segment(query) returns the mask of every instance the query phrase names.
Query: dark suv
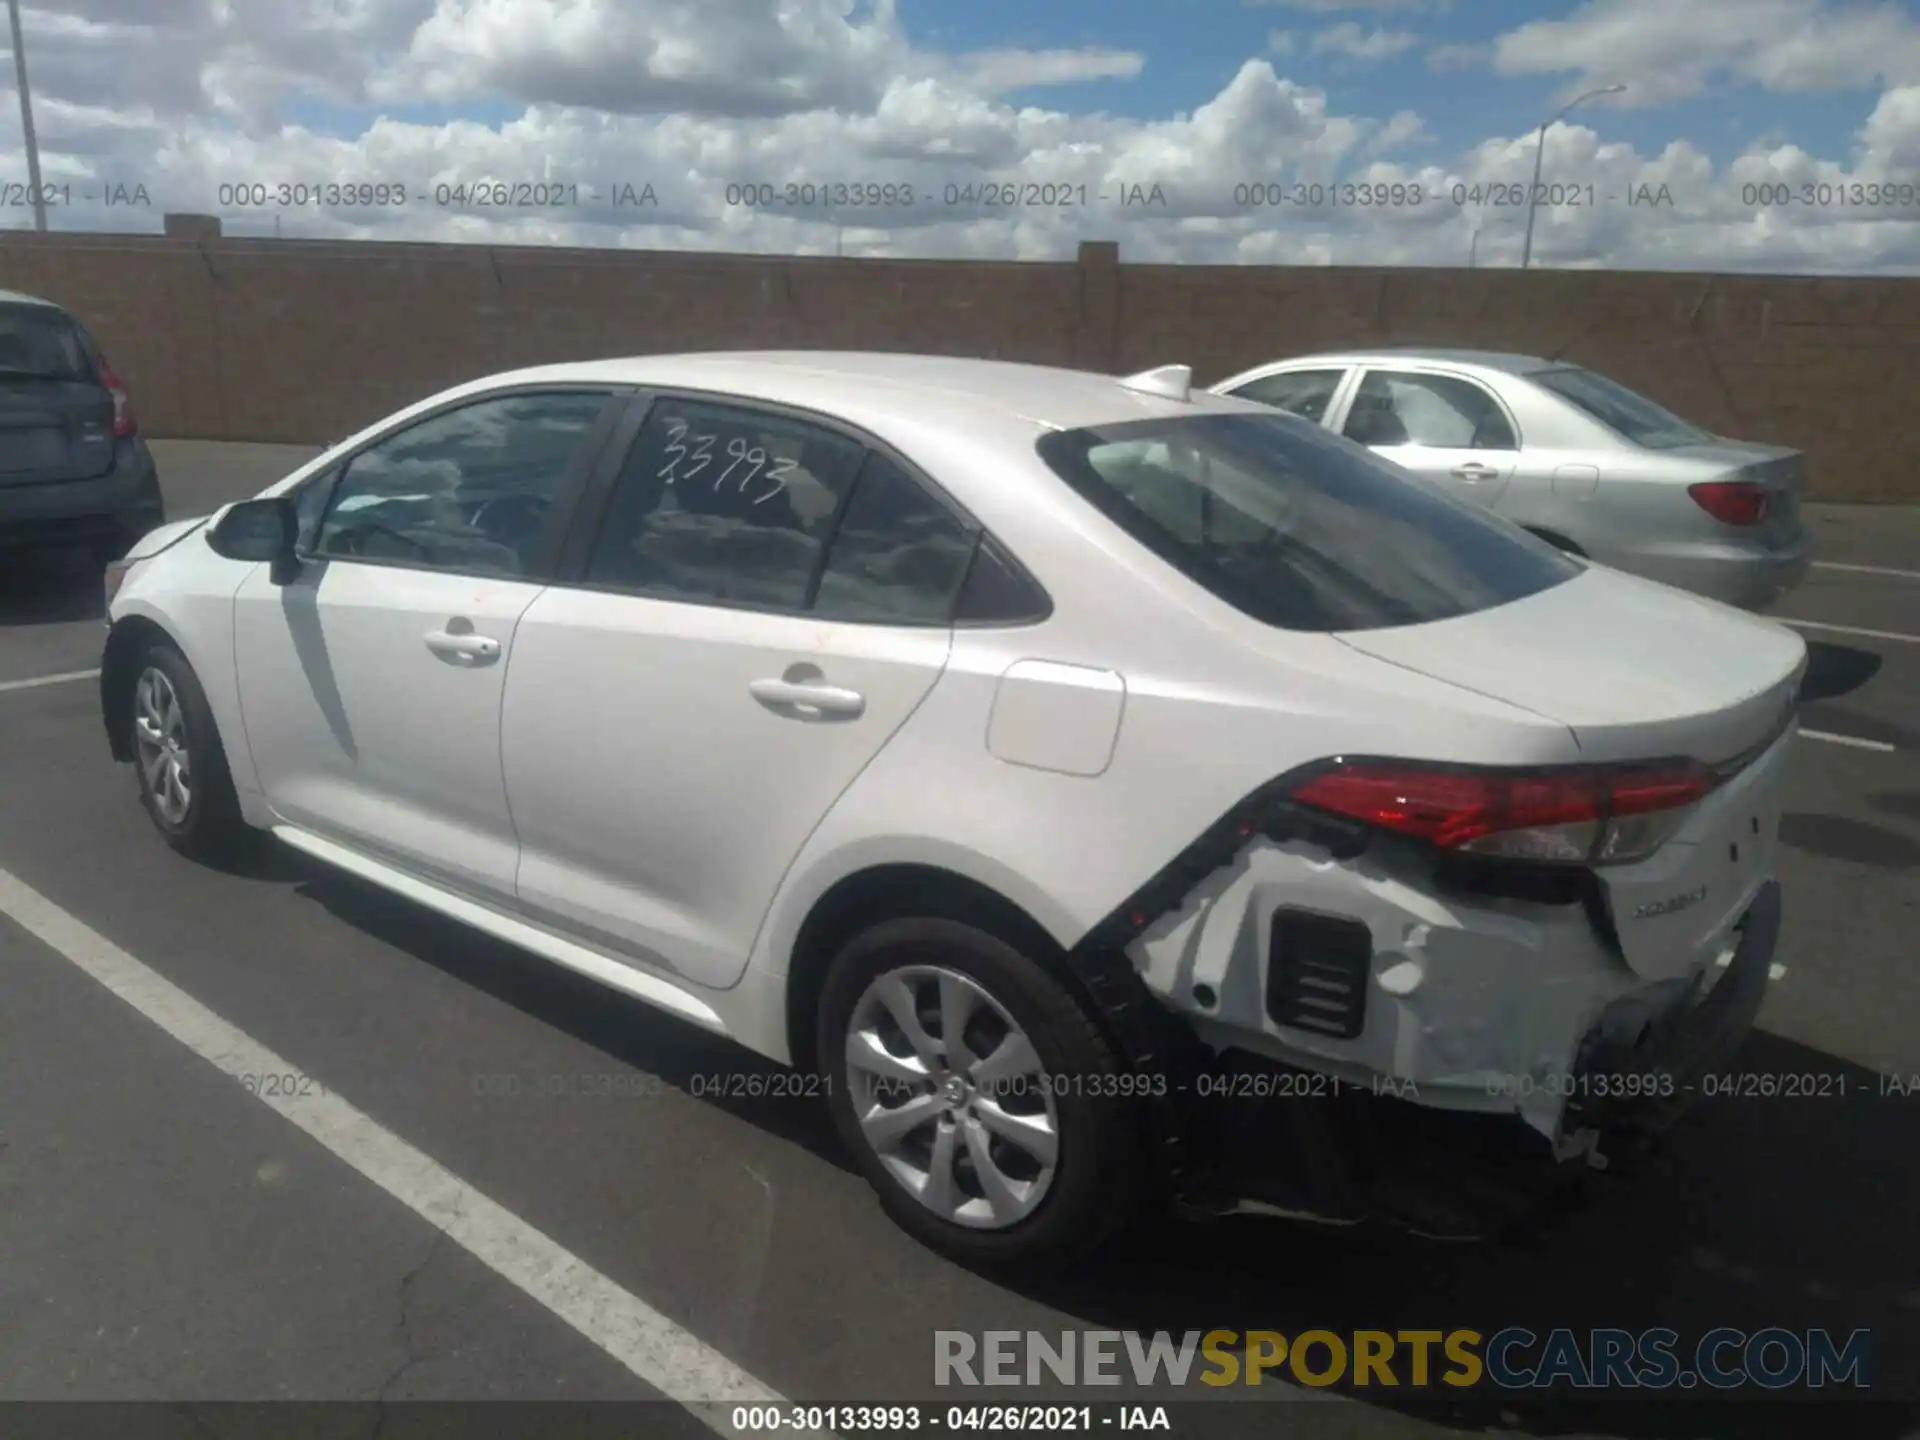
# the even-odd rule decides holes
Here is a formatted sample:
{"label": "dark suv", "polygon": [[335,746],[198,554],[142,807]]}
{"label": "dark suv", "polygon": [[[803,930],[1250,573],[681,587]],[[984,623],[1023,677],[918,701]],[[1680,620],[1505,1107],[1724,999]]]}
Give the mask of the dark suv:
{"label": "dark suv", "polygon": [[165,518],[153,455],[139,435],[127,392],[86,328],[58,305],[34,297],[0,291],[0,551],[29,546],[86,546],[102,559],[117,558]]}

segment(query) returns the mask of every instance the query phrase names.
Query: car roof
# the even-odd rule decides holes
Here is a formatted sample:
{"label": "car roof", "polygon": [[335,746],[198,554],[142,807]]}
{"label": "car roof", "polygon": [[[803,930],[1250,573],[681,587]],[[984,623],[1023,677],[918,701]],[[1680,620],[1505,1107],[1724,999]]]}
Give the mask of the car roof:
{"label": "car roof", "polygon": [[1346,365],[1415,361],[1487,369],[1518,375],[1566,367],[1566,362],[1509,352],[1454,348],[1406,347],[1382,347],[1357,351],[1325,352],[1291,357],[1279,363],[1289,365],[1311,362],[1332,362]]}
{"label": "car roof", "polygon": [[905,353],[846,351],[726,351],[626,357],[540,367],[490,376],[463,389],[555,381],[623,384],[704,390],[837,416],[888,439],[909,443],[908,434],[957,429],[976,436],[981,426],[1031,436],[1039,432],[1259,407],[1192,387],[1187,401],[1129,388],[1120,376],[1020,362]]}

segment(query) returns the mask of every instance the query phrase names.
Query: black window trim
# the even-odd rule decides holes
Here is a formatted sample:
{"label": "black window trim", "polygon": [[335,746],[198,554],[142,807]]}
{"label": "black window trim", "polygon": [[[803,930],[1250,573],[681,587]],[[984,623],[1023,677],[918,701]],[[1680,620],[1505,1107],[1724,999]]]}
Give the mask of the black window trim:
{"label": "black window trim", "polygon": [[[893,629],[1012,629],[1040,623],[1054,614],[1053,598],[1015,554],[942,485],[893,445],[855,424],[828,412],[737,393],[682,386],[636,386],[608,444],[602,450],[576,506],[549,584],[578,592],[771,615],[829,623]],[[852,482],[832,513],[802,608],[786,605],[663,594],[622,584],[589,581],[586,577],[592,556],[612,510],[618,482],[646,424],[661,403],[674,401],[741,409],[814,426],[861,446],[863,451]],[[849,505],[867,471],[868,458],[876,455],[893,463],[961,525],[974,541],[943,620],[854,620],[823,617],[811,608]],[[953,619],[983,547],[990,539],[999,556],[1042,602],[1034,618],[1011,621],[960,621]]]}
{"label": "black window trim", "polygon": [[[1524,433],[1513,411],[1492,387],[1479,378],[1450,368],[1416,363],[1400,365],[1370,363],[1359,366],[1351,398],[1356,400],[1369,375],[1376,372],[1386,375],[1416,375],[1451,379],[1473,386],[1489,399],[1504,417],[1515,440],[1510,450],[1505,447],[1418,447],[1433,449],[1489,449],[1496,453],[1519,455],[1525,450]],[[1336,433],[1346,438],[1346,425],[1352,414],[1351,402]]]}
{"label": "black window trim", "polygon": [[625,404],[637,387],[618,382],[557,380],[519,382],[463,395],[399,419],[280,494],[290,500],[309,484],[322,484],[327,492],[321,511],[321,522],[331,513],[337,489],[355,460],[383,443],[423,423],[478,404],[519,395],[604,395],[608,402],[586,436],[556,492],[546,531],[533,549],[526,570],[514,576],[483,567],[426,565],[398,558],[322,555],[303,548],[295,553],[302,566],[351,565],[471,579],[539,585],[551,584],[564,545],[589,482],[625,414]]}

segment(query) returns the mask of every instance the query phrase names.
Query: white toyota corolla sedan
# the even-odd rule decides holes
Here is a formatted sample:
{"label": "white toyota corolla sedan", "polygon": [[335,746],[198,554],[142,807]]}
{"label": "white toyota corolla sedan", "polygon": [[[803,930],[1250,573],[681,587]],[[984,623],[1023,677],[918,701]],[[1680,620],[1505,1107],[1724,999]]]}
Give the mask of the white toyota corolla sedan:
{"label": "white toyota corolla sedan", "polygon": [[254,499],[153,533],[112,570],[101,690],[107,734],[164,840],[190,856],[221,853],[258,832],[800,1070],[898,1223],[969,1262],[1061,1263],[1084,1253],[1151,1201],[1483,1234],[1547,1189],[1656,1137],[1753,1024],[1780,923],[1774,837],[1805,646],[1779,625],[1563,554],[1313,424],[1253,402],[1191,390],[1184,366],[1124,378],[1004,363],[901,355],[726,353],[560,365],[490,377],[424,400],[338,445]]}

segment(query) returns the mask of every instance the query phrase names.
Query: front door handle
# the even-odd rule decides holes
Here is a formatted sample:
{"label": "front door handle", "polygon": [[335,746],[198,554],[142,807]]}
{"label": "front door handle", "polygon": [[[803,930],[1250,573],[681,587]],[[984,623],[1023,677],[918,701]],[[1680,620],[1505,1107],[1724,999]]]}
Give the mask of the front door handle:
{"label": "front door handle", "polygon": [[445,630],[430,631],[424,638],[427,647],[435,653],[448,658],[469,660],[482,663],[492,661],[499,656],[501,648],[499,640],[470,632],[458,633]]}
{"label": "front door handle", "polygon": [[1470,480],[1484,480],[1496,478],[1499,472],[1492,467],[1476,462],[1469,462],[1450,470],[1453,477]]}
{"label": "front door handle", "polygon": [[820,684],[788,681],[784,679],[760,679],[749,683],[749,692],[755,699],[768,706],[842,716],[856,717],[864,713],[864,697],[856,691]]}

